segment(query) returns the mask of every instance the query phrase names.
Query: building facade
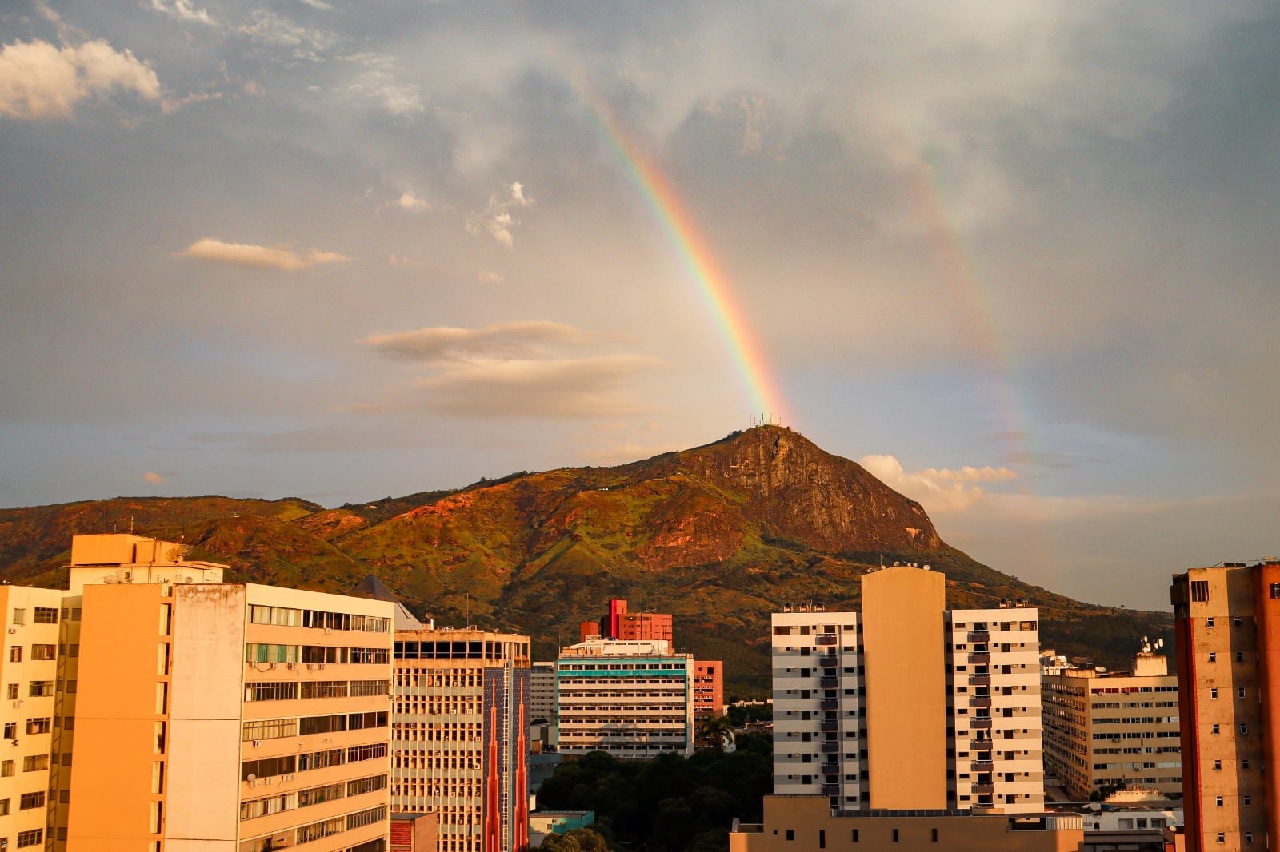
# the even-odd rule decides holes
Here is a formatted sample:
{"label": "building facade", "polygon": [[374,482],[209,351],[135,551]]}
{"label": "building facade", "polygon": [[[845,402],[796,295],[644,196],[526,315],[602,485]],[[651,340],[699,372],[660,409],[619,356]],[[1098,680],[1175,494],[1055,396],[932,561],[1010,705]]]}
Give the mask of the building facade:
{"label": "building facade", "polygon": [[541,720],[545,723],[555,725],[557,715],[556,662],[536,662],[531,664],[530,675],[530,698],[529,715],[532,723]]}
{"label": "building facade", "polygon": [[220,582],[222,566],[183,562],[181,545],[126,536],[77,536],[72,548],[71,589],[64,602],[67,657],[59,672],[58,770],[50,782],[58,804],[50,809],[54,849],[234,850],[248,852],[305,844],[326,852],[382,852],[387,847],[389,802],[389,702],[393,608],[389,604],[315,592]]}
{"label": "building facade", "polygon": [[693,686],[694,660],[690,655],[673,653],[666,641],[624,641],[594,640],[563,649],[557,661],[559,751],[566,755],[602,750],[622,759],[649,759],[664,753],[692,754],[694,743],[693,720]]}
{"label": "building facade", "polygon": [[1222,567],[1194,568],[1173,578],[1171,593],[1174,615],[1181,725],[1182,768],[1186,843],[1189,850],[1262,848],[1269,838],[1280,838],[1280,772],[1264,772],[1264,767],[1275,767],[1280,736],[1280,586],[1280,560],[1270,559],[1256,564],[1228,563]]}
{"label": "building facade", "polygon": [[56,688],[63,592],[56,590],[0,585],[0,611],[3,615],[7,648],[0,660],[0,682],[4,682],[5,698],[0,707],[4,743],[0,743],[0,840],[5,848],[43,847],[46,841],[47,811],[54,805],[48,799],[51,771],[58,758],[53,737],[54,725],[61,726],[62,720],[56,709]]}
{"label": "building facade", "polygon": [[717,660],[695,660],[693,688],[695,718],[718,717],[724,715],[725,707],[723,692],[723,663]]}
{"label": "building facade", "polygon": [[405,630],[396,634],[393,733],[394,772],[391,804],[396,812],[433,812],[437,818],[438,852],[523,852],[528,846],[528,784],[527,765],[530,686],[530,637],[478,630]]}
{"label": "building facade", "polygon": [[819,795],[840,811],[923,809],[942,811],[989,809],[1010,813],[1035,813],[1043,810],[1043,795],[1037,610],[1024,607],[946,612],[944,575],[912,567],[893,567],[863,577],[862,612],[807,611],[776,613],[772,618],[774,705],[774,788],[777,795]]}
{"label": "building facade", "polygon": [[1145,787],[1169,797],[1182,794],[1182,775],[1177,676],[1169,674],[1166,657],[1148,650],[1137,655],[1131,672],[1101,673],[1091,669],[1065,669],[1042,677],[1045,770],[1061,780],[1069,796],[1082,801],[1107,788]]}

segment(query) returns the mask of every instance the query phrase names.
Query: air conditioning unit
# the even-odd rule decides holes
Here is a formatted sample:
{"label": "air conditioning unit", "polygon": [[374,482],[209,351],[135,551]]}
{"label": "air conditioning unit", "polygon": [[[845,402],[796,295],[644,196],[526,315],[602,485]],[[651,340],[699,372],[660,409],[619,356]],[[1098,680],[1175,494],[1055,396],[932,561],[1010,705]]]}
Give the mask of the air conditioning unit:
{"label": "air conditioning unit", "polygon": [[20,745],[19,744],[19,740],[15,738],[11,740],[11,745],[16,746]]}
{"label": "air conditioning unit", "polygon": [[261,740],[253,740],[253,745],[255,748],[260,746],[261,744]]}

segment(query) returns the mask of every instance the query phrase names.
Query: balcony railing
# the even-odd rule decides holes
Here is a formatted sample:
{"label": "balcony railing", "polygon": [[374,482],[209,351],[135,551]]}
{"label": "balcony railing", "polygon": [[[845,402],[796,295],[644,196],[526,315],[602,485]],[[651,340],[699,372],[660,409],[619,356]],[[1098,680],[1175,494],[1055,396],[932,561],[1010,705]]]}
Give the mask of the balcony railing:
{"label": "balcony railing", "polygon": [[968,659],[971,664],[990,664],[990,653],[988,652],[969,653]]}
{"label": "balcony railing", "polygon": [[837,667],[839,660],[835,655],[823,655],[818,658],[821,667],[825,669],[833,669]]}
{"label": "balcony railing", "polygon": [[981,631],[971,631],[967,633],[967,641],[971,643],[980,642],[990,642],[990,632],[983,630]]}
{"label": "balcony railing", "polygon": [[825,733],[836,732],[839,730],[839,722],[836,720],[822,720],[820,730]]}
{"label": "balcony railing", "polygon": [[970,685],[979,686],[989,686],[991,683],[991,678],[990,674],[971,674],[969,680]]}
{"label": "balcony railing", "polygon": [[823,688],[830,688],[834,689],[839,687],[839,677],[827,677],[825,676],[820,678],[820,686]]}
{"label": "balcony railing", "polygon": [[994,768],[994,762],[990,760],[976,760],[971,762],[971,770],[976,772],[981,771],[992,771]]}
{"label": "balcony railing", "polygon": [[820,634],[815,637],[816,644],[820,646],[831,646],[837,644],[837,636],[834,634]]}
{"label": "balcony railing", "polygon": [[992,721],[991,717],[987,716],[985,717],[974,717],[970,719],[970,727],[976,729],[990,729],[992,726]]}
{"label": "balcony railing", "polygon": [[821,700],[820,705],[821,709],[825,711],[834,710],[838,710],[840,704],[839,699],[831,698],[825,698]]}
{"label": "balcony railing", "polygon": [[824,754],[835,754],[840,752],[840,744],[837,742],[822,742],[820,750]]}
{"label": "balcony railing", "polygon": [[990,708],[992,705],[992,700],[990,696],[972,696],[969,700],[969,706],[976,708]]}

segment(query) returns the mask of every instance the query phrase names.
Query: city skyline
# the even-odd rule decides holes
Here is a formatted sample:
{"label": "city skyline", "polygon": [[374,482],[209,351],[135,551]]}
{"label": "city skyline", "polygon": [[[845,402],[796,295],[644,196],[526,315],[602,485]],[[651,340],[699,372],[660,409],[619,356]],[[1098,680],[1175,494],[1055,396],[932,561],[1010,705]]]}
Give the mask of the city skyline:
{"label": "city skyline", "polygon": [[451,487],[520,470],[622,462],[709,442],[764,417],[782,422],[923,503],[945,540],[995,568],[1078,598],[1167,610],[1169,575],[1189,567],[1274,553],[1270,526],[1280,507],[1275,334],[1276,117],[1266,97],[1275,83],[1280,14],[1264,3],[1150,8],[1044,2],[1008,8],[802,4],[752,10],[714,3],[669,3],[660,10],[568,3],[527,7],[386,2],[371,10],[330,0],[164,0],[101,4],[20,0],[0,16],[0,400],[0,506],[18,506],[128,495],[300,496],[327,505]]}

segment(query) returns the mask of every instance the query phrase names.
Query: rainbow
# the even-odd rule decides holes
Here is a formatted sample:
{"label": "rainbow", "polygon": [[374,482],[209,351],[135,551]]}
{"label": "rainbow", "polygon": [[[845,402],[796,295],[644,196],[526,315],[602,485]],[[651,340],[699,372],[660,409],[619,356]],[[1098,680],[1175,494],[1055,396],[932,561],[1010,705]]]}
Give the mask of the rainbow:
{"label": "rainbow", "polygon": [[569,81],[593,116],[596,131],[620,163],[679,257],[691,281],[695,283],[704,304],[714,320],[723,341],[734,360],[743,385],[754,406],[753,418],[770,422],[787,422],[788,412],[779,384],[769,364],[764,348],[756,335],[734,290],[732,281],[675,186],[645,149],[623,126],[606,101],[597,95],[579,79]]}

